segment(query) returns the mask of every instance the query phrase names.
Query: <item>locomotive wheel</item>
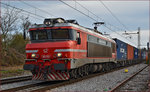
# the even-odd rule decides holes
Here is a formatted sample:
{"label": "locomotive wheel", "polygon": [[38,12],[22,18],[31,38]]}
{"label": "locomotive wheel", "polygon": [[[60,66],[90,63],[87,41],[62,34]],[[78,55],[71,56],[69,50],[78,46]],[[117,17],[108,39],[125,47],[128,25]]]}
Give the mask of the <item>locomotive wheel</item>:
{"label": "locomotive wheel", "polygon": [[109,63],[106,64],[107,68],[106,70],[109,71],[111,70],[110,66],[111,67]]}
{"label": "locomotive wheel", "polygon": [[101,72],[102,68],[102,65],[101,64],[97,64],[97,68],[98,66],[97,71],[97,72]]}
{"label": "locomotive wheel", "polygon": [[81,67],[78,69],[78,73],[80,76],[81,78],[83,75],[83,70],[84,72],[83,67]]}
{"label": "locomotive wheel", "polygon": [[89,71],[89,66],[87,64],[85,67],[85,75],[88,75]]}
{"label": "locomotive wheel", "polygon": [[107,64],[103,64],[103,65],[104,70],[102,70],[106,72],[110,70],[110,66],[109,63],[105,63]]}
{"label": "locomotive wheel", "polygon": [[89,68],[89,73],[93,73],[94,71],[94,65],[90,65]]}
{"label": "locomotive wheel", "polygon": [[88,75],[88,69],[87,65],[86,65],[82,67],[82,72],[83,76]]}
{"label": "locomotive wheel", "polygon": [[74,79],[74,70],[72,70],[69,72],[71,80],[73,77]]}
{"label": "locomotive wheel", "polygon": [[110,63],[110,70],[114,69],[115,65],[114,67],[114,63]]}
{"label": "locomotive wheel", "polygon": [[120,66],[120,62],[117,63],[117,68],[121,67]]}
{"label": "locomotive wheel", "polygon": [[112,65],[113,69],[116,68],[116,63],[113,63]]}
{"label": "locomotive wheel", "polygon": [[77,70],[78,69],[74,69],[73,72],[73,77],[74,79],[78,78],[78,77],[77,73],[78,75]]}
{"label": "locomotive wheel", "polygon": [[105,72],[105,64],[102,64],[102,72]]}

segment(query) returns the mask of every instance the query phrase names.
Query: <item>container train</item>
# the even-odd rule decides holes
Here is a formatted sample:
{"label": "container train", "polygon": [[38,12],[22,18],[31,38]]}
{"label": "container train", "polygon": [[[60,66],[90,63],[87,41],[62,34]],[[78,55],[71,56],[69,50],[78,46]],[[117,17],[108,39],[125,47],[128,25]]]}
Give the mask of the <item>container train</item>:
{"label": "container train", "polygon": [[43,23],[44,24],[34,24],[29,30],[30,37],[30,41],[31,42],[26,45],[26,57],[24,66],[24,70],[28,70],[32,72],[33,76],[32,79],[35,80],[46,80],[50,81],[59,80],[68,80],[72,78],[76,78],[88,75],[90,73],[98,72],[103,71],[107,71],[113,69],[113,68],[127,65],[131,64],[136,63],[139,61],[139,53],[138,49],[116,38],[112,39],[106,37],[98,32],[97,30],[88,28],[81,26],[74,20],[65,20],[62,18],[53,18],[51,19],[45,19]]}

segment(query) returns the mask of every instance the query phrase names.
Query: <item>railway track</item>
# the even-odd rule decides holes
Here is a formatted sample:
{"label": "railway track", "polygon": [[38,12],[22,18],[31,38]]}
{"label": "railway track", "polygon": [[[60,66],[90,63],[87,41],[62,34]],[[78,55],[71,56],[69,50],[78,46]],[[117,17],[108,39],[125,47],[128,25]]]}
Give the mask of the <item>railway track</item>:
{"label": "railway track", "polygon": [[[76,79],[72,79],[68,81],[52,81],[50,82],[46,81],[48,82],[44,81],[38,81],[40,82],[36,81],[32,82],[32,83],[17,87],[15,87],[7,89],[2,90],[2,92],[17,91],[34,91],[32,92],[37,91],[43,91],[51,89],[62,86],[67,85],[78,82],[82,80],[84,80],[94,77],[105,74],[113,72],[124,68],[131,67],[129,66],[125,66],[127,67],[122,67],[115,69],[112,70],[107,72],[103,72],[87,75],[89,76],[84,76],[80,78]],[[133,64],[132,66],[134,66]]]}
{"label": "railway track", "polygon": [[113,89],[112,88],[110,92],[117,92],[119,88],[123,87],[122,86],[133,78],[141,72],[148,67],[148,65],[146,66],[135,73],[133,74],[129,77],[120,83],[115,87]]}
{"label": "railway track", "polygon": [[31,80],[32,78],[32,76],[30,75],[26,76],[21,76],[10,78],[5,78],[0,80],[1,85],[4,85],[5,84],[17,82]]}

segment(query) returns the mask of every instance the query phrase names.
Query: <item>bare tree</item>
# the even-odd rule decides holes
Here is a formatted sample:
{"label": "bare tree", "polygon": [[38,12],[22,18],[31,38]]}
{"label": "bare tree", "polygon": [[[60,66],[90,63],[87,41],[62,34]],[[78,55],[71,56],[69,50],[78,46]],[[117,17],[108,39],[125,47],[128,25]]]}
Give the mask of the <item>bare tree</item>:
{"label": "bare tree", "polygon": [[8,33],[12,32],[13,31],[17,30],[16,24],[19,19],[19,17],[18,16],[21,11],[19,10],[17,10],[13,8],[9,9],[11,8],[6,7],[4,13],[0,18],[1,22],[0,24],[1,28],[1,33],[2,31],[1,36],[1,37],[3,44],[2,43],[3,49],[7,49],[7,43]]}
{"label": "bare tree", "polygon": [[29,28],[31,24],[31,22],[29,20],[29,16],[27,17],[22,16],[21,18],[22,22],[21,24],[21,28],[23,31],[23,35],[25,40],[26,38],[26,32]]}

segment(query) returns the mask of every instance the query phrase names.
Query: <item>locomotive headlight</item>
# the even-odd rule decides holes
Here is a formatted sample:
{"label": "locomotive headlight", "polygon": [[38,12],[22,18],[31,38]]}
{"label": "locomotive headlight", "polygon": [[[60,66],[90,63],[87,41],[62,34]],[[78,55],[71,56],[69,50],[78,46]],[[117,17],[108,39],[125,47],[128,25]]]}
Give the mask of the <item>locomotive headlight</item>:
{"label": "locomotive headlight", "polygon": [[47,25],[50,25],[51,23],[52,22],[48,21],[44,23]]}
{"label": "locomotive headlight", "polygon": [[62,57],[62,53],[57,53],[57,57]]}
{"label": "locomotive headlight", "polygon": [[36,57],[36,54],[31,54],[31,57],[34,58]]}

